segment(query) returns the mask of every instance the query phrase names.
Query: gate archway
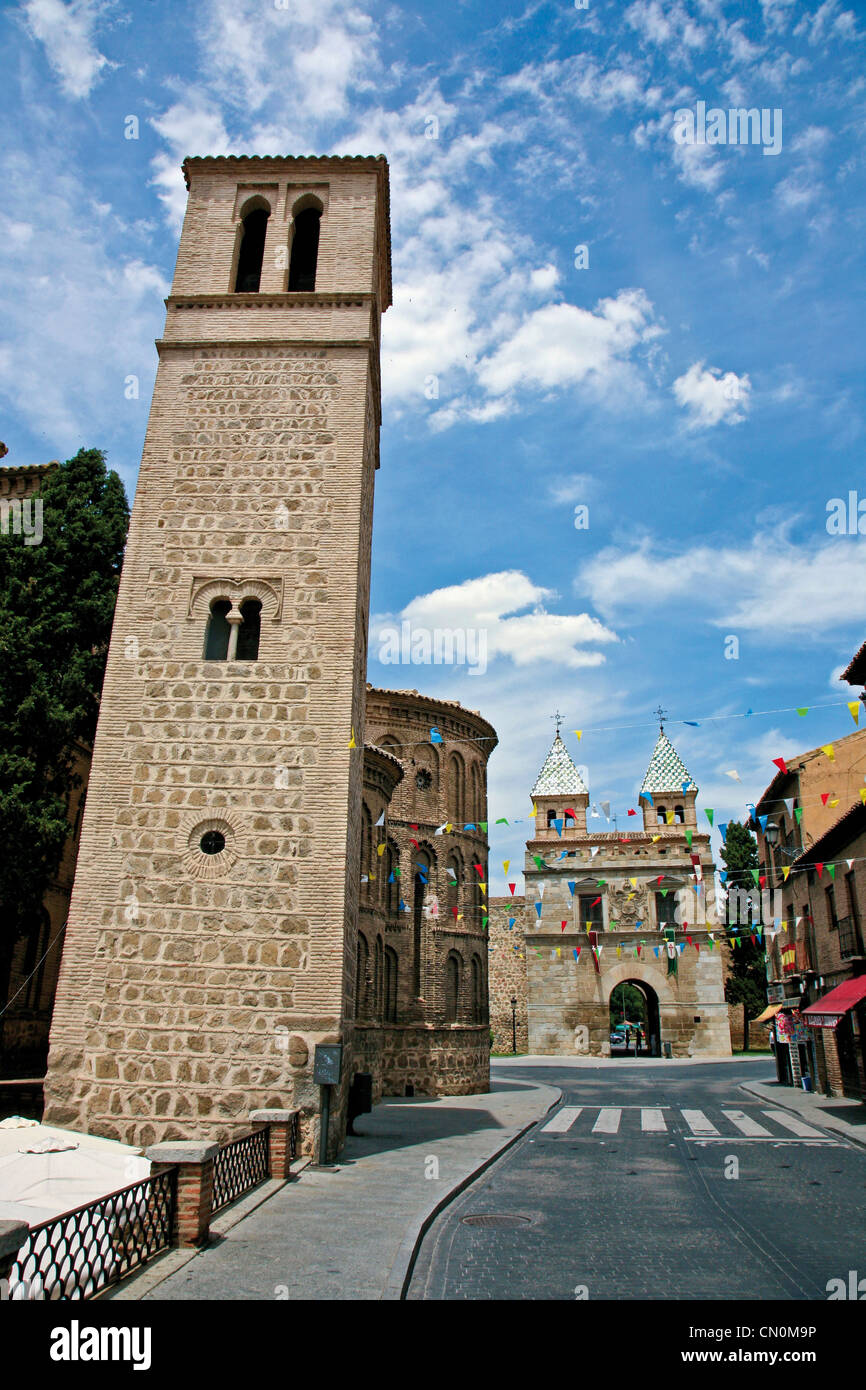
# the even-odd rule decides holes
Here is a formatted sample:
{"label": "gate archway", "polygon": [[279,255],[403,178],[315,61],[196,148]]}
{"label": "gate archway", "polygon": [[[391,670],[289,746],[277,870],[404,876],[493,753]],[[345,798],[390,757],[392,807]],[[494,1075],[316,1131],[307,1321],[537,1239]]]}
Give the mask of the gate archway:
{"label": "gate archway", "polygon": [[611,1055],[626,1055],[633,1052],[637,1040],[639,1056],[661,1056],[659,998],[654,989],[642,979],[630,977],[616,983],[610,991],[609,1002]]}

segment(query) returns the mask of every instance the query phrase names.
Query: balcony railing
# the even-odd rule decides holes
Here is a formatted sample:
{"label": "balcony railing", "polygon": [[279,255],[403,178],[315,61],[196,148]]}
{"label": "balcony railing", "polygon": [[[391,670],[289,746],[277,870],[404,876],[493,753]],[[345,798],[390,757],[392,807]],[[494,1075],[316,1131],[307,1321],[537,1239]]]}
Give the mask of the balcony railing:
{"label": "balcony railing", "polygon": [[838,918],[837,925],[841,958],[847,958],[864,955],[863,943],[858,924],[852,915]]}

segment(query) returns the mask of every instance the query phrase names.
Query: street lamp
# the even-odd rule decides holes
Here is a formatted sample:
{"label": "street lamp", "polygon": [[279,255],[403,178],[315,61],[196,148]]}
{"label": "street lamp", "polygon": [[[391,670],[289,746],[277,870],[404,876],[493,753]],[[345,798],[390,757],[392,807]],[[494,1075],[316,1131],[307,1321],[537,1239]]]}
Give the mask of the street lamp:
{"label": "street lamp", "polygon": [[767,824],[764,830],[764,840],[772,849],[779,843],[780,831],[778,824],[776,822],[768,820]]}
{"label": "street lamp", "polygon": [[516,996],[512,996],[510,1001],[512,1010],[512,1043],[513,1041],[512,1051],[513,1055],[516,1055],[516,1016],[517,1000]]}

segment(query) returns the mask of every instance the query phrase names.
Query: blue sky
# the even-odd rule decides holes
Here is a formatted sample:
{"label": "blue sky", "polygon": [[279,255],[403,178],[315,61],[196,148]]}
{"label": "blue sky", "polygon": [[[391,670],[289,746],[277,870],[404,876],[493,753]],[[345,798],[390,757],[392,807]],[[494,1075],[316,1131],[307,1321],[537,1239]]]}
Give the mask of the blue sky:
{"label": "blue sky", "polygon": [[[385,153],[391,163],[395,301],[384,320],[384,423],[374,531],[373,631],[398,621],[487,631],[488,668],[382,664],[372,640],[370,679],[460,700],[484,712],[501,736],[490,766],[491,815],[523,816],[559,710],[573,756],[588,769],[593,800],[611,800],[623,825],[655,743],[654,706],[669,710],[668,731],[719,820],[741,813],[773,776],[772,760],[853,730],[838,672],[866,636],[864,537],[827,534],[827,501],[866,487],[863,462],[865,15],[834,0],[589,2],[340,3],[336,0],[206,0],[196,3],[31,0],[0,10],[7,78],[3,110],[2,434],[14,464],[68,456],[83,444],[103,447],[133,493],[184,201],[179,165],[186,153]],[[674,111],[697,104],[782,111],[782,150],[767,156],[759,145],[680,145],[673,137]],[[522,861],[521,829],[497,829],[490,859]],[[576,505],[589,507],[588,529],[574,528]],[[139,399],[124,398],[127,376],[140,378]],[[127,116],[138,117],[139,139],[123,138]],[[724,658],[729,636],[739,639],[738,659]],[[575,247],[588,247],[588,266],[576,268]]]}

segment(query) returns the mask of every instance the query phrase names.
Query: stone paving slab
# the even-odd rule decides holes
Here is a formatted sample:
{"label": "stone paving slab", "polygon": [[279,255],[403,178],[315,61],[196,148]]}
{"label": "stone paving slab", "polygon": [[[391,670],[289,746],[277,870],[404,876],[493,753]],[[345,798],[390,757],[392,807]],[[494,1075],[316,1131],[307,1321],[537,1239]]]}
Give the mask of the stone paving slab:
{"label": "stone paving slab", "polygon": [[822,1096],[810,1093],[775,1082],[741,1082],[741,1088],[764,1101],[768,1101],[797,1115],[807,1122],[811,1121],[828,1130],[836,1132],[862,1146],[866,1146],[866,1105],[854,1099]]}
{"label": "stone paving slab", "polygon": [[337,1165],[328,1171],[311,1166],[202,1251],[157,1283],[159,1264],[126,1286],[126,1297],[163,1300],[238,1300],[255,1299],[372,1300],[399,1299],[421,1234],[436,1212],[525,1130],[541,1118],[562,1098],[558,1087],[496,1077],[489,1094],[431,1099],[418,1097],[386,1099],[354,1123],[360,1134],[349,1139]]}

